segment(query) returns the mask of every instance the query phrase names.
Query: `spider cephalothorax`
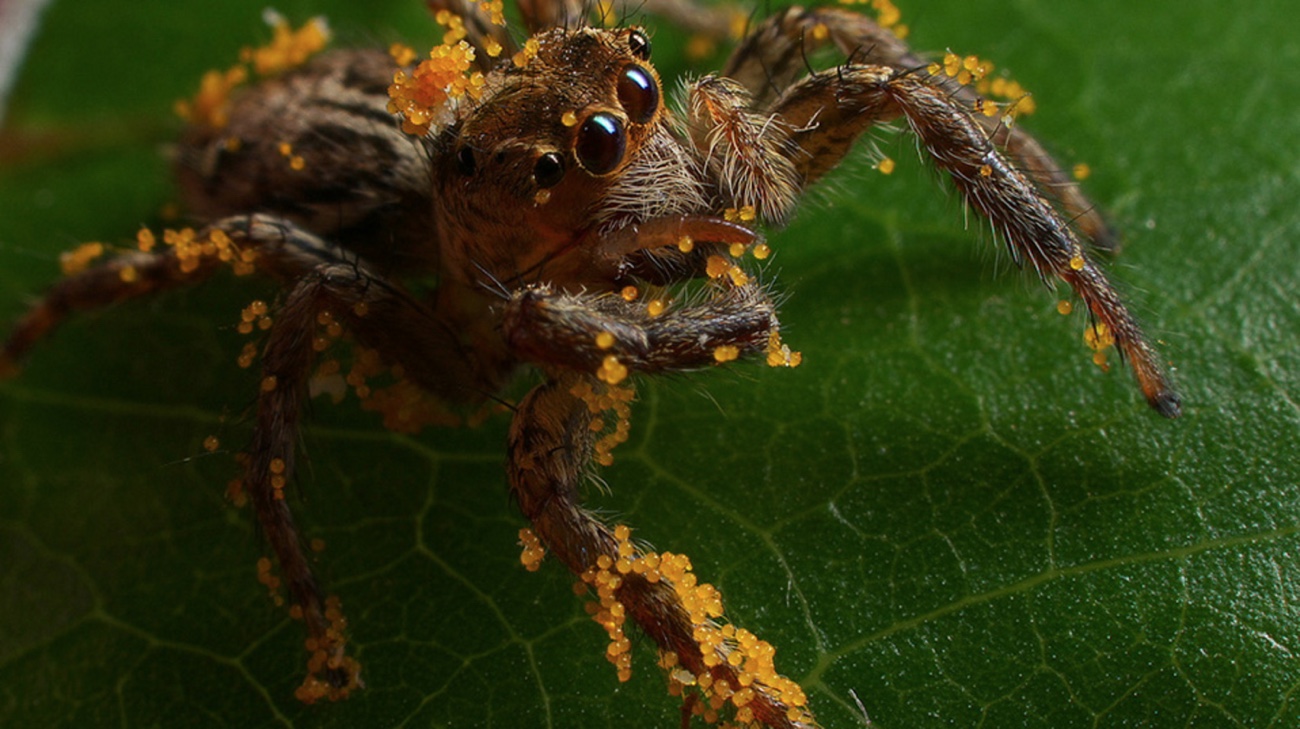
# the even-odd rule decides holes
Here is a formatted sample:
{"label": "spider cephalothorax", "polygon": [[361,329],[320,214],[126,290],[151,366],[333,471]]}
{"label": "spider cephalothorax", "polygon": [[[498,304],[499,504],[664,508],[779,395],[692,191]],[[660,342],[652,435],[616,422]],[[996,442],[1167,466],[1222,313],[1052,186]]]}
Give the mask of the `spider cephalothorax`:
{"label": "spider cephalothorax", "polygon": [[[692,687],[688,705],[706,713],[730,702],[739,721],[786,727],[813,723],[801,690],[772,669],[770,645],[721,621],[716,591],[695,583],[686,561],[633,544],[626,527],[610,527],[580,505],[580,484],[627,433],[631,375],[692,370],[759,354],[772,366],[794,366],[801,358],[782,343],[776,304],[743,260],[768,254],[757,228],[786,222],[805,189],[829,171],[875,125],[901,119],[971,207],[986,216],[1018,262],[1069,284],[1089,309],[1098,346],[1113,343],[1127,357],[1150,404],[1168,417],[1180,407],[1151,346],[1087,250],[1114,240],[1101,216],[1033,139],[1007,122],[1015,103],[998,106],[969,85],[982,74],[977,62],[925,64],[881,22],[844,10],[790,8],[753,25],[722,72],[689,83],[681,110],[671,110],[642,29],[587,27],[577,6],[560,1],[520,3],[530,38],[520,45],[503,29],[499,3],[450,4],[438,13],[449,38],[418,66],[403,49],[334,51],[287,70],[270,68],[261,82],[226,97],[238,74],[214,79],[212,93],[195,101],[175,159],[184,202],[203,227],[166,233],[163,247],[143,232],[138,249],[71,272],[19,323],[2,350],[10,365],[69,313],[198,281],[225,267],[275,276],[285,286],[278,303],[245,312],[266,334],[240,361],[262,371],[238,496],[251,502],[314,652],[300,698],[341,697],[358,684],[359,667],[348,657],[339,609],[326,598],[302,549],[283,488],[294,473],[299,422],[313,377],[332,373],[319,361],[345,330],[360,353],[348,382],[397,428],[419,429],[425,400],[469,404],[494,396],[520,366],[533,365],[546,379],[516,405],[508,448],[509,488],[532,528],[524,535],[528,565],[548,551],[595,590],[602,604],[595,617],[611,634],[610,658],[626,676],[628,656],[622,625],[630,619],[656,643],[676,688]],[[832,70],[806,73],[810,51],[833,45],[843,58]],[[396,382],[380,397],[364,380],[384,368]],[[715,29],[717,17],[698,9],[698,28]]]}

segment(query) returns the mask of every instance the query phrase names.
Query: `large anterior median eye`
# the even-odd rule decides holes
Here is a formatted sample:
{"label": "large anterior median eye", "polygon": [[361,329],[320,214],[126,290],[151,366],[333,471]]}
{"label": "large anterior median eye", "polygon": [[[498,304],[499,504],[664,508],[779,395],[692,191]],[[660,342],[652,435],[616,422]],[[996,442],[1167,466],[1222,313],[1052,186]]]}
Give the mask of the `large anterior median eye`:
{"label": "large anterior median eye", "polygon": [[578,133],[575,149],[579,163],[590,173],[596,175],[603,175],[613,171],[621,162],[626,150],[626,135],[621,121],[612,114],[602,112],[591,115],[582,125]]}
{"label": "large anterior median eye", "polygon": [[622,72],[617,85],[617,97],[632,122],[643,125],[653,119],[659,105],[660,95],[658,86],[649,71],[637,65],[630,65]]}

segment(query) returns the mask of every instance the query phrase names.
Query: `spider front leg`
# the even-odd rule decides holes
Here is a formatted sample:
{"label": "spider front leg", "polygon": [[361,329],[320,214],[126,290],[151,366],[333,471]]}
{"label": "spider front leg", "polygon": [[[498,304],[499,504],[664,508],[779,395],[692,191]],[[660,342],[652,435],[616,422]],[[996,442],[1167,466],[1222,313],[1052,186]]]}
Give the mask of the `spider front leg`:
{"label": "spider front leg", "polygon": [[[615,295],[564,294],[537,287],[518,292],[508,302],[503,328],[514,349],[551,373],[551,380],[533,390],[519,405],[511,427],[508,472],[513,495],[540,542],[572,572],[595,586],[610,613],[630,617],[657,644],[676,680],[685,675],[691,684],[707,687],[714,711],[736,692],[748,692],[733,703],[743,711],[737,718],[773,727],[813,726],[802,691],[787,679],[756,667],[763,662],[736,640],[707,637],[727,635],[715,622],[721,611],[700,606],[693,578],[673,578],[660,569],[659,557],[631,544],[625,528],[612,529],[581,504],[580,489],[594,460],[607,464],[611,436],[606,434],[605,410],[613,409],[617,421],[613,442],[625,437],[630,389],[620,385],[630,373],[690,369],[765,350],[776,336],[777,322],[771,302],[761,288],[752,283],[725,290],[702,304],[657,311]],[[621,617],[610,630],[616,657],[627,651],[621,641]]]}
{"label": "spider front leg", "polygon": [[848,65],[830,72],[814,75],[788,88],[763,115],[750,111],[747,91],[733,80],[705,77],[690,90],[690,123],[696,144],[723,194],[733,206],[754,205],[764,218],[779,222],[788,214],[799,191],[839,163],[861,134],[877,124],[903,117],[937,166],[949,174],[966,203],[988,218],[1018,263],[1027,260],[1042,278],[1057,277],[1067,282],[1089,307],[1100,339],[1109,335],[1127,358],[1150,405],[1167,418],[1180,414],[1180,400],[1153,348],[1109,281],[1071,229],[1070,223],[1047,201],[1030,176],[1016,168],[1000,151],[965,106],[942,85],[922,74],[879,65]]}

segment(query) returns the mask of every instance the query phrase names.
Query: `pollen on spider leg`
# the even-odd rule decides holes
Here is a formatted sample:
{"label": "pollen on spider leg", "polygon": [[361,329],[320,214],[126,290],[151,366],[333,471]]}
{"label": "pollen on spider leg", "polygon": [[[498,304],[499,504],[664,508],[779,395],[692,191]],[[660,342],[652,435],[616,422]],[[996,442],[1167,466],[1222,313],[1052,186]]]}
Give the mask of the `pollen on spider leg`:
{"label": "pollen on spider leg", "polygon": [[523,548],[520,558],[521,564],[530,572],[538,571],[545,554],[545,550],[542,546],[539,539],[531,529],[523,528],[518,533],[519,543]]}
{"label": "pollen on spider leg", "polygon": [[271,560],[266,557],[260,557],[256,564],[258,581],[266,587],[271,598],[276,606],[280,606],[284,604],[284,598],[279,592],[282,583],[280,578],[274,574]]}
{"label": "pollen on spider leg", "polygon": [[1109,370],[1106,351],[1115,344],[1114,336],[1105,322],[1096,322],[1089,325],[1084,332],[1084,340],[1086,345],[1093,350],[1093,362],[1104,371]]}
{"label": "pollen on spider leg", "polygon": [[[594,459],[599,465],[608,466],[613,463],[612,449],[627,441],[630,433],[631,419],[631,403],[635,398],[635,389],[602,380],[594,385],[591,381],[579,382],[570,389],[570,394],[584,402],[593,418],[589,427],[593,433],[605,432],[594,444]],[[607,360],[614,357],[610,355]]]}
{"label": "pollen on spider leg", "polygon": [[620,619],[623,606],[618,603],[618,590],[624,575],[637,574],[650,583],[664,582],[670,586],[689,617],[693,638],[703,658],[704,668],[698,675],[680,666],[680,657],[672,651],[661,651],[657,664],[668,673],[670,695],[686,697],[688,712],[715,723],[722,711],[733,711],[735,720],[746,725],[755,719],[751,705],[761,694],[784,705],[789,721],[812,723],[805,694],[799,685],[777,672],[773,661],[776,649],[750,632],[722,620],[724,614],[720,592],[711,584],[699,582],[686,555],[639,550],[630,542],[630,530],[622,524],[616,528],[617,558],[602,554],[581,576],[583,583],[596,588],[599,604],[589,604],[588,613],[610,633],[611,642],[606,655],[619,666],[620,680],[630,673],[630,658],[626,658]]}
{"label": "pollen on spider leg", "polygon": [[[346,654],[345,649],[348,642],[346,634],[347,620],[342,611],[341,602],[337,595],[332,595],[325,598],[324,617],[328,623],[323,636],[306,639],[305,646],[310,656],[307,665],[308,672],[303,682],[295,692],[295,698],[304,703],[310,704],[323,698],[334,702],[347,698],[353,690],[365,686],[360,678],[361,667],[358,661]],[[348,682],[339,687],[321,676],[327,672],[345,675]]]}
{"label": "pollen on spider leg", "polygon": [[60,265],[62,273],[69,276],[82,272],[96,259],[102,256],[106,250],[104,244],[99,242],[92,242],[82,244],[72,250],[60,254]]}
{"label": "pollen on spider leg", "polygon": [[792,351],[788,345],[783,343],[777,330],[773,330],[770,334],[766,350],[766,362],[769,367],[787,367],[791,368],[798,367],[802,362],[802,352]]}

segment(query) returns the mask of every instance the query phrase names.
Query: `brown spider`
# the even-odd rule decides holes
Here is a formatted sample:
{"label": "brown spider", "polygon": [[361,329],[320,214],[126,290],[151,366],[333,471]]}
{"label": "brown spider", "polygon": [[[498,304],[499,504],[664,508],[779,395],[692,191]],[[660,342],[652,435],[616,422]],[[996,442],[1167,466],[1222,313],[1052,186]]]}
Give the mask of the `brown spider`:
{"label": "brown spider", "polygon": [[[886,23],[843,9],[788,9],[753,25],[720,73],[690,83],[682,112],[670,111],[643,30],[587,27],[580,4],[563,0],[520,0],[529,40],[519,45],[494,16],[500,4],[436,3],[452,34],[431,60],[416,69],[398,53],[358,50],[331,52],[234,94],[199,97],[175,158],[186,208],[206,224],[198,231],[171,232],[164,248],[143,234],[140,249],[69,274],[17,323],[0,357],[10,367],[69,314],[203,280],[230,263],[238,272],[261,271],[284,282],[284,294],[272,308],[250,307],[245,321],[267,329],[260,351],[261,384],[239,494],[249,499],[315,652],[301,698],[340,697],[359,683],[359,667],[346,654],[340,616],[315,579],[282,489],[294,474],[300,417],[322,355],[343,330],[364,350],[358,392],[382,361],[396,381],[377,406],[394,427],[418,428],[426,402],[476,403],[499,393],[522,364],[534,366],[547,378],[516,405],[508,445],[510,490],[532,529],[523,537],[530,565],[548,550],[600,594],[615,663],[626,670],[623,618],[630,618],[658,645],[673,681],[694,687],[685,711],[736,696],[737,720],[776,727],[812,725],[800,691],[757,660],[763,645],[716,624],[715,594],[694,584],[680,560],[646,551],[583,508],[578,494],[585,477],[627,433],[628,375],[693,370],[761,353],[773,367],[799,364],[782,340],[770,291],[742,267],[743,254],[767,255],[757,227],[788,221],[803,191],[840,162],[864,132],[901,118],[972,208],[986,216],[1017,262],[1068,283],[1088,307],[1098,338],[1112,340],[1130,364],[1149,403],[1164,416],[1178,416],[1179,402],[1154,351],[1086,248],[1113,246],[1114,236],[1101,216],[1037,143],[967,84],[968,76],[913,55]],[[713,32],[728,25],[726,17],[665,0],[649,8]],[[837,48],[844,60],[832,69],[808,73],[807,56],[823,44]]]}

